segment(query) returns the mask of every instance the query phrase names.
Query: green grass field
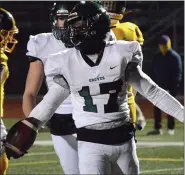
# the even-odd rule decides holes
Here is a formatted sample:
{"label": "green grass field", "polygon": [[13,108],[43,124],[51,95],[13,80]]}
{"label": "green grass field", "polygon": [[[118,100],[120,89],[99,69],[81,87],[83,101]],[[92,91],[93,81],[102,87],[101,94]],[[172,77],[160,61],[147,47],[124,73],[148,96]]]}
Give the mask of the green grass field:
{"label": "green grass field", "polygon": [[[176,121],[176,128],[174,136],[168,136],[165,131],[166,121],[163,121],[164,131],[164,136],[146,136],[146,134],[153,126],[152,120],[147,120],[147,124],[146,128],[142,131],[138,131],[136,135],[138,140],[137,147],[137,152],[140,162],[140,166],[141,174],[165,174],[172,175],[176,174],[180,175],[184,174],[184,125]],[[34,145],[29,151],[27,155],[22,158],[15,160],[11,159],[9,165],[8,174],[61,174],[63,173],[61,168],[57,157],[52,146],[53,145],[47,146],[40,146]],[[38,134],[37,141],[51,140],[49,133],[45,131]],[[5,123],[8,129],[16,120],[4,119]]]}

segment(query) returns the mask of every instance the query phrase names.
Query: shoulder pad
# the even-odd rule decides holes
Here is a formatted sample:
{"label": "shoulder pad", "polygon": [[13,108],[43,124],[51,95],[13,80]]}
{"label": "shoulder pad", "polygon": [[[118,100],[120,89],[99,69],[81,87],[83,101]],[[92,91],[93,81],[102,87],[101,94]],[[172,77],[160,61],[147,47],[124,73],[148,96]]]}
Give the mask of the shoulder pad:
{"label": "shoulder pad", "polygon": [[49,38],[53,36],[53,34],[51,33],[40,33],[42,34],[33,35],[35,36],[31,35],[30,38],[30,40],[34,40],[32,41],[36,44],[42,45],[40,46],[45,45]]}
{"label": "shoulder pad", "polygon": [[25,54],[29,56],[37,57],[38,51],[42,49],[45,45],[50,37],[52,37],[53,34],[51,33],[43,33],[35,35],[34,36],[32,35],[31,34],[28,42],[27,47],[28,52]]}
{"label": "shoulder pad", "polygon": [[36,46],[37,46],[38,49],[42,48],[47,42],[49,38],[53,36],[53,34],[51,33],[41,33],[39,34],[34,36],[32,35],[30,36],[30,40],[28,42],[30,41],[31,42]]}
{"label": "shoulder pad", "polygon": [[123,39],[127,41],[138,41],[142,46],[144,41],[143,35],[141,31],[137,25],[133,23],[129,22],[123,22],[125,23],[120,23],[119,28],[122,30],[124,37]]}

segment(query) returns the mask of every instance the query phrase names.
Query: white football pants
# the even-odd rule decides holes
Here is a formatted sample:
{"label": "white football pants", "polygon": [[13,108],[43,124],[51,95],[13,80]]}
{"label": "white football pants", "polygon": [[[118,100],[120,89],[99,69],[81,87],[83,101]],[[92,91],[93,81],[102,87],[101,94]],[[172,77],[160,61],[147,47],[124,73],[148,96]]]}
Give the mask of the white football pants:
{"label": "white football pants", "polygon": [[138,175],[139,173],[139,161],[136,152],[136,146],[134,138],[131,139],[123,144],[115,145],[106,145],[82,141],[78,141],[78,145],[79,163],[80,174],[115,174],[134,175]]}
{"label": "white football pants", "polygon": [[76,137],[73,135],[58,136],[54,135],[51,134],[52,139],[55,151],[60,161],[60,163],[64,172],[64,174],[81,174],[79,173],[78,162],[77,143]]}

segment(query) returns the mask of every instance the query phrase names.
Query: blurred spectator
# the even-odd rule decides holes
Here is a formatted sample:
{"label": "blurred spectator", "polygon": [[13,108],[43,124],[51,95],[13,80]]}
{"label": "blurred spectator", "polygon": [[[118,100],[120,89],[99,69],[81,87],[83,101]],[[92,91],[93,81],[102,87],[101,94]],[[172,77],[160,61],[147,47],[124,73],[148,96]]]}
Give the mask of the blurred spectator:
{"label": "blurred spectator", "polygon": [[[178,88],[182,78],[182,63],[180,55],[174,50],[171,47],[171,41],[168,35],[162,35],[158,43],[159,48],[160,52],[158,55],[156,55],[152,62],[152,67],[153,75],[152,77],[155,82],[161,87],[168,91],[172,96],[176,97],[176,96],[178,92]],[[163,134],[161,120],[161,110],[156,107],[154,107],[154,121],[155,119],[154,126],[154,130],[147,133],[147,135],[161,135]],[[169,135],[174,135],[175,121],[173,117],[168,115],[167,129],[169,129],[167,131]]]}

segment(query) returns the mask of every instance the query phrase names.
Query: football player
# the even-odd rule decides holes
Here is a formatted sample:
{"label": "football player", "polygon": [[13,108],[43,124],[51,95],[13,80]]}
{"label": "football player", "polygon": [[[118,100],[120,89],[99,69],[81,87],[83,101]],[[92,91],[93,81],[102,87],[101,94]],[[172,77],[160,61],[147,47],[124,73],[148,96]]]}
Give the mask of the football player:
{"label": "football player", "polygon": [[[136,41],[129,42],[121,40],[119,41],[105,41],[106,34],[110,31],[110,19],[105,10],[99,3],[86,1],[76,5],[72,12],[65,21],[66,37],[74,44],[74,48],[49,56],[46,63],[46,69],[45,73],[48,79],[54,76],[54,81],[48,91],[43,100],[35,107],[27,118],[17,123],[11,128],[6,140],[6,145],[9,145],[6,150],[8,157],[13,157],[18,158],[24,154],[33,143],[35,139],[36,131],[51,117],[62,101],[68,97],[70,93],[73,105],[73,116],[77,130],[79,164],[80,174],[139,174],[139,163],[136,152],[136,144],[134,140],[134,128],[130,118],[129,109],[127,99],[127,89],[129,84],[145,97],[162,110],[176,118],[181,122],[184,122],[184,107],[174,98],[167,92],[154,83],[142,70],[140,66],[142,63],[143,57],[140,44]],[[29,136],[29,140],[21,133],[25,132]],[[33,138],[31,133],[35,133]],[[15,136],[18,139],[14,140]]]}
{"label": "football player", "polygon": [[[69,13],[68,10],[74,6],[73,4],[68,2],[68,4],[62,3],[54,3],[50,13],[52,32],[50,33],[41,33],[34,36],[30,36],[27,46],[28,51],[26,54],[29,60],[30,64],[29,71],[27,76],[26,85],[23,97],[23,112],[27,117],[36,104],[36,98],[43,81],[44,77],[44,72],[46,60],[49,54],[53,54],[66,49],[66,48],[63,42],[62,43],[64,30],[63,27],[64,19],[66,19]],[[71,101],[69,96],[60,106],[55,112],[55,113],[49,122],[48,125],[50,129],[51,136],[56,154],[59,157],[60,163],[65,174],[79,174],[78,166],[77,143],[75,134],[76,132],[76,128],[74,122],[72,118],[72,106]],[[48,89],[50,88],[52,79],[46,81]]]}
{"label": "football player", "polygon": [[[124,17],[127,14],[131,12],[132,11],[126,11],[126,1],[101,1],[102,6],[107,10],[111,21],[111,28],[115,35],[117,40],[136,41],[137,41],[141,44],[139,45],[143,45],[144,41],[144,39],[142,33],[139,28],[136,24],[130,22],[126,22],[120,23],[120,22]],[[128,87],[128,102],[130,110],[130,116],[137,130],[138,129],[140,130],[145,128],[146,122],[143,114],[139,107],[135,102],[135,97],[136,93],[130,85]]]}
{"label": "football player", "polygon": [[0,175],[5,175],[8,167],[8,160],[4,151],[3,141],[7,135],[6,128],[2,120],[2,118],[4,114],[3,108],[4,98],[4,86],[7,79],[9,75],[8,64],[7,65],[8,58],[5,54],[5,52],[10,53],[14,50],[15,46],[16,45],[18,41],[14,38],[14,34],[17,34],[18,32],[18,28],[16,27],[16,23],[14,18],[11,13],[6,10],[2,8],[0,8],[0,118],[1,116],[0,126],[1,142],[0,149]]}

